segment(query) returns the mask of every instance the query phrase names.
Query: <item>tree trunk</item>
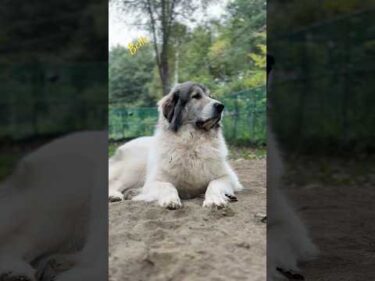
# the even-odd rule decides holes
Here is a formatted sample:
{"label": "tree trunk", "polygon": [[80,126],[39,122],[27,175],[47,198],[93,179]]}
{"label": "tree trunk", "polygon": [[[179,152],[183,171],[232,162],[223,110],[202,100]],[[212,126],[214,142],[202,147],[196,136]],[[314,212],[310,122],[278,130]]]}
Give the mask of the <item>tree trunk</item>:
{"label": "tree trunk", "polygon": [[177,46],[176,51],[175,58],[175,62],[174,79],[174,84],[178,84],[179,78],[179,74],[178,76],[179,72],[178,70],[179,66],[179,49],[178,51],[179,46]]}
{"label": "tree trunk", "polygon": [[160,77],[162,85],[163,93],[163,95],[167,95],[168,94],[170,90],[169,63],[167,54],[166,50],[166,46],[163,46],[162,49],[161,60],[160,67],[160,71],[161,77]]}
{"label": "tree trunk", "polygon": [[160,73],[162,74],[161,81],[162,83],[163,95],[167,95],[170,89],[169,86],[170,88],[169,81],[170,83],[169,74],[169,67],[168,54],[169,38],[168,17],[167,9],[166,5],[168,4],[168,1],[163,0],[161,1],[162,9],[161,13],[162,20],[161,18],[162,23],[161,27],[162,31],[162,42],[160,67],[161,69]]}
{"label": "tree trunk", "polygon": [[151,24],[151,28],[154,41],[153,46],[154,44],[155,55],[161,83],[163,95],[167,95],[170,90],[170,84],[169,61],[168,57],[169,41],[170,35],[174,9],[175,1],[172,1],[170,9],[168,10],[169,2],[165,0],[161,0],[161,14],[159,18],[161,21],[161,32],[162,36],[161,45],[161,50],[159,54],[159,50],[157,40],[157,26],[155,16],[154,7],[151,0],[147,0],[146,5],[147,12],[148,12]]}

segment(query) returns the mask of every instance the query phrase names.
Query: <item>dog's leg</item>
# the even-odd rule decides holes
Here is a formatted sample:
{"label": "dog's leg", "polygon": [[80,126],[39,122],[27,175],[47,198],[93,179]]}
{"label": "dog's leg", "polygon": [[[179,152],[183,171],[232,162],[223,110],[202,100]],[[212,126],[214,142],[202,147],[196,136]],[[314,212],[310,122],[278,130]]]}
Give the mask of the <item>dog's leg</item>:
{"label": "dog's leg", "polygon": [[109,180],[109,189],[108,194],[110,203],[111,202],[121,201],[125,199],[124,192],[125,192],[135,188],[138,188],[143,185],[144,181],[144,173],[139,172],[139,169],[126,168],[124,171],[119,171],[120,175],[118,178]]}
{"label": "dog's leg", "polygon": [[178,191],[177,190],[172,184],[164,182],[165,183],[158,183],[158,190],[159,188],[158,195],[158,204],[163,207],[165,207],[169,209],[176,209],[181,207],[182,205],[181,201],[178,195]]}
{"label": "dog's leg", "polygon": [[109,159],[109,177],[108,184],[109,188],[108,193],[108,197],[110,202],[122,201],[124,198],[123,193],[122,193],[125,188],[124,187],[126,183],[123,182],[121,176],[124,172],[122,169],[122,165],[123,166],[121,161],[117,161],[113,159]]}
{"label": "dog's leg", "polygon": [[[55,264],[57,267],[57,271],[63,271],[64,267],[70,267],[69,269],[57,275],[56,281],[85,281],[83,280],[99,281],[108,279],[107,272],[107,244],[108,234],[106,230],[108,219],[108,205],[105,199],[106,191],[105,187],[107,183],[106,171],[102,165],[95,162],[91,163],[94,177],[93,184],[90,191],[89,215],[86,221],[88,228],[86,233],[81,233],[85,235],[85,243],[82,250],[71,254],[54,256]],[[98,155],[99,160],[106,158],[106,155]]]}
{"label": "dog's leg", "polygon": [[231,184],[233,188],[234,192],[243,190],[243,187],[238,178],[238,177],[230,165],[226,162],[225,163],[225,168],[229,178],[230,178]]}
{"label": "dog's leg", "polygon": [[110,183],[110,186],[108,194],[109,201],[112,202],[122,201],[124,199],[124,195],[123,194],[120,190],[121,190],[120,186],[121,186],[120,182],[113,182],[115,183]]}
{"label": "dog's leg", "polygon": [[2,255],[0,258],[0,280],[3,281],[19,280],[30,281],[35,281],[35,271],[30,264],[29,264],[20,257],[16,258],[13,253],[13,255]]}
{"label": "dog's leg", "polygon": [[124,192],[128,190],[141,187],[144,183],[147,163],[149,141],[142,141],[142,138],[134,141],[130,142],[119,148],[115,155],[109,161],[109,179],[108,183],[109,187],[109,202],[120,201],[124,200]]}
{"label": "dog's leg", "polygon": [[[106,263],[104,258],[97,259],[95,255],[93,255],[90,257],[86,256],[85,249],[84,251],[72,254],[65,254],[57,255],[50,257],[45,261],[44,268],[41,269],[41,273],[37,280],[71,281],[83,281],[81,280],[100,281],[107,279]],[[100,252],[103,249],[99,249],[99,255],[103,255],[106,251]]]}
{"label": "dog's leg", "polygon": [[142,191],[139,195],[135,196],[132,200],[139,201],[144,201],[148,202],[157,201],[160,206],[170,209],[176,209],[181,207],[182,205],[181,201],[178,195],[178,192],[175,186],[174,187],[171,183],[165,182],[156,181],[148,183],[144,186]]}
{"label": "dog's leg", "polygon": [[205,195],[205,199],[203,203],[203,207],[225,207],[231,198],[235,198],[234,195],[234,190],[232,184],[232,179],[230,176],[226,176],[221,178],[211,181],[208,186]]}

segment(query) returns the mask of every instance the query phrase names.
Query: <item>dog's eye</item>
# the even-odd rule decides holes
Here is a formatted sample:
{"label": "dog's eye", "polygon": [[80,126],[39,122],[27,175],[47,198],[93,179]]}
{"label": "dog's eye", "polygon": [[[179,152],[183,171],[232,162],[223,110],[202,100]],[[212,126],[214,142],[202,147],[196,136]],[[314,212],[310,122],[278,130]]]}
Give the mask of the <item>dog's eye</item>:
{"label": "dog's eye", "polygon": [[194,99],[199,99],[203,96],[199,93],[196,93],[191,97]]}

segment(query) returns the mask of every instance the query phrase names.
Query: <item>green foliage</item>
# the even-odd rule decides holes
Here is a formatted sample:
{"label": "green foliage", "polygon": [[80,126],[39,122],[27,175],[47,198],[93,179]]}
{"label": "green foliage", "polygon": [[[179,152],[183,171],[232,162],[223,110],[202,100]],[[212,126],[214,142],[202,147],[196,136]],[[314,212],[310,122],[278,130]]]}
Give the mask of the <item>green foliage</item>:
{"label": "green foliage", "polygon": [[[224,120],[224,132],[227,138],[233,143],[249,143],[260,144],[265,143],[265,92],[266,74],[266,4],[264,0],[235,0],[229,2],[223,19],[197,24],[193,29],[177,19],[173,22],[168,55],[169,69],[171,82],[178,76],[178,82],[190,80],[205,84],[211,92],[226,104],[226,116]],[[156,108],[151,109],[134,107],[152,107],[162,95],[162,87],[152,48],[138,50],[142,56],[130,56],[126,48],[118,47],[111,50],[109,63],[110,97],[112,104],[110,108],[110,139],[128,138],[152,134],[157,118]]]}
{"label": "green foliage", "polygon": [[4,180],[12,171],[16,165],[17,161],[20,157],[20,155],[15,155],[15,153],[14,152],[10,153],[7,153],[3,151],[0,157],[0,181]]}
{"label": "green foliage", "polygon": [[206,25],[200,26],[189,33],[180,51],[181,68],[179,70],[181,74],[181,81],[190,80],[196,80],[206,84],[219,96],[224,96],[237,91],[260,86],[265,84],[266,77],[265,70],[266,55],[265,16],[265,2],[257,0],[250,1],[236,0],[229,4],[225,21],[221,23],[217,22],[212,22]]}
{"label": "green foliage", "polygon": [[[63,133],[68,131],[91,128],[104,128],[107,123],[107,72],[104,66],[96,63],[64,64],[43,64],[34,63],[28,64],[0,65],[0,82],[5,90],[0,97],[0,104],[5,105],[0,113],[0,137],[9,137],[13,139],[21,139],[35,135],[47,135]],[[57,78],[51,80],[51,76]]]}
{"label": "green foliage", "polygon": [[124,47],[118,46],[110,50],[109,59],[109,93],[110,101],[113,101],[125,103],[129,106],[149,106],[154,105],[155,101],[154,97],[150,94],[149,87],[153,77],[154,61],[151,45],[146,45],[140,48],[135,55],[131,55],[128,49]]}
{"label": "green foliage", "polygon": [[[235,0],[228,4],[227,11],[222,21],[213,21],[199,24],[193,29],[188,28],[183,22],[174,21],[172,29],[168,57],[170,73],[170,80],[174,82],[174,76],[178,74],[179,82],[190,80],[206,84],[212,92],[221,97],[229,95],[234,92],[260,86],[265,84],[266,22],[266,3],[262,0]],[[117,47],[110,51],[110,69],[109,73],[110,87],[110,102],[125,102],[130,106],[154,106],[155,102],[162,94],[162,88],[152,49],[149,45],[148,49],[143,48],[139,52],[142,56],[130,56],[125,48]]]}
{"label": "green foliage", "polygon": [[256,146],[250,147],[252,146],[229,145],[229,158],[232,159],[237,159],[254,160],[265,159],[267,155],[266,147],[260,146]]}
{"label": "green foliage", "polygon": [[[293,0],[289,1],[281,0],[273,0],[268,3],[268,8],[273,16],[268,18],[268,28],[269,34],[287,34],[295,31],[296,27],[307,27],[310,25],[324,21],[330,20],[336,17],[344,16],[355,11],[370,10],[374,8],[374,0],[347,0],[343,1],[331,0],[320,1],[302,0]],[[333,31],[332,35],[336,33]]]}

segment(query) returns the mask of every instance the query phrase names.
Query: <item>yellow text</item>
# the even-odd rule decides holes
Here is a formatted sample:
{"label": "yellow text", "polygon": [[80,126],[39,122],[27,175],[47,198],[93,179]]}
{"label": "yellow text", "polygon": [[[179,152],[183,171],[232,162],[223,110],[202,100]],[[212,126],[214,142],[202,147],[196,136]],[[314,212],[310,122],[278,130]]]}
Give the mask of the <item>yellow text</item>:
{"label": "yellow text", "polygon": [[128,44],[128,48],[131,55],[135,55],[141,47],[142,47],[148,43],[149,43],[149,41],[147,37],[143,37],[143,36],[134,42]]}

